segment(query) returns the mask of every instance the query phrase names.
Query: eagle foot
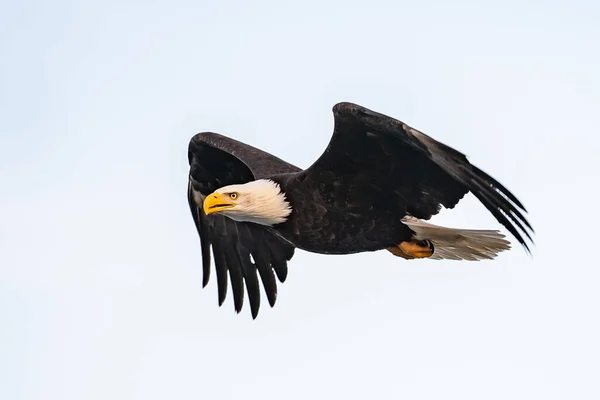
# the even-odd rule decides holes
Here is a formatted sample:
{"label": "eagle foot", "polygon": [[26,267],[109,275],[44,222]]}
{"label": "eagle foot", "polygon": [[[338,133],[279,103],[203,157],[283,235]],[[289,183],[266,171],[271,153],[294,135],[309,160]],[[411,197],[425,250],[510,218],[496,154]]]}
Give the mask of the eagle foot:
{"label": "eagle foot", "polygon": [[430,240],[421,240],[411,239],[413,240],[401,242],[397,247],[386,248],[388,251],[395,255],[406,259],[427,258],[432,256],[434,252],[434,246]]}

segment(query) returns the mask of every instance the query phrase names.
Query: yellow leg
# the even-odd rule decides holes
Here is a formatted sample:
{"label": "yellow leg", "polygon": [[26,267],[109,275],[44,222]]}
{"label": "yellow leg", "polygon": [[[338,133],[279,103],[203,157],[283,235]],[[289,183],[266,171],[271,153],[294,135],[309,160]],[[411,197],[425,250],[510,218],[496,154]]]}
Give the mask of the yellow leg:
{"label": "yellow leg", "polygon": [[432,256],[434,252],[434,248],[432,243],[428,240],[422,240],[411,239],[413,240],[401,242],[397,247],[386,248],[394,255],[407,259],[426,258]]}

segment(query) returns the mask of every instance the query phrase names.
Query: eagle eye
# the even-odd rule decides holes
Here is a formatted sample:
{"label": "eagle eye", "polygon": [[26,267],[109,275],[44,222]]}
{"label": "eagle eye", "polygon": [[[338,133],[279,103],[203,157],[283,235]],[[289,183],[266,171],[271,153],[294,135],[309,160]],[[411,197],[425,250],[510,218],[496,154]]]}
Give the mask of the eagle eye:
{"label": "eagle eye", "polygon": [[234,192],[230,193],[229,192],[229,197],[233,200],[237,199],[238,195],[238,193]]}

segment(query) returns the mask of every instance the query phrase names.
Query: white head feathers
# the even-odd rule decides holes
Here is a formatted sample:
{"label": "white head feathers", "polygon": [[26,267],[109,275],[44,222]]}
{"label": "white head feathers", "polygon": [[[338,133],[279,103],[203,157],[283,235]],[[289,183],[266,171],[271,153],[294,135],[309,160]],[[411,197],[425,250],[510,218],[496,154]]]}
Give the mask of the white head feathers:
{"label": "white head feathers", "polygon": [[216,190],[216,193],[223,194],[237,193],[235,200],[235,206],[221,211],[222,214],[237,221],[253,222],[258,224],[271,226],[285,221],[292,211],[290,203],[286,199],[285,195],[278,184],[272,180],[260,179],[244,184],[226,186]]}

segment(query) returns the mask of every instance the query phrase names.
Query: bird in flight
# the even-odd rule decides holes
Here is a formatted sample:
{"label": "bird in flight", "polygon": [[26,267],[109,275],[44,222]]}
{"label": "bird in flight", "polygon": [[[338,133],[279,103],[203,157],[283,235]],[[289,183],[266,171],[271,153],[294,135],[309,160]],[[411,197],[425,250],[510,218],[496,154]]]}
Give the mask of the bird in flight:
{"label": "bird in flight", "polygon": [[453,208],[470,191],[529,253],[533,230],[525,216],[526,210],[519,200],[499,182],[469,162],[466,156],[397,120],[355,104],[345,102],[334,105],[334,132],[324,153],[305,171],[257,148],[216,133],[204,132],[194,135],[189,142],[188,153],[189,164],[188,201],[200,239],[203,270],[203,287],[209,283],[212,257],[215,266],[219,306],[224,302],[230,279],[235,311],[239,313],[243,307],[245,286],[253,319],[257,317],[260,305],[260,279],[270,306],[274,306],[277,295],[277,280],[286,281],[289,262],[296,248],[309,252],[324,254],[346,254],[384,250],[404,259],[492,260],[500,252],[510,248],[510,243],[500,231],[446,228],[426,222],[443,208]]}

